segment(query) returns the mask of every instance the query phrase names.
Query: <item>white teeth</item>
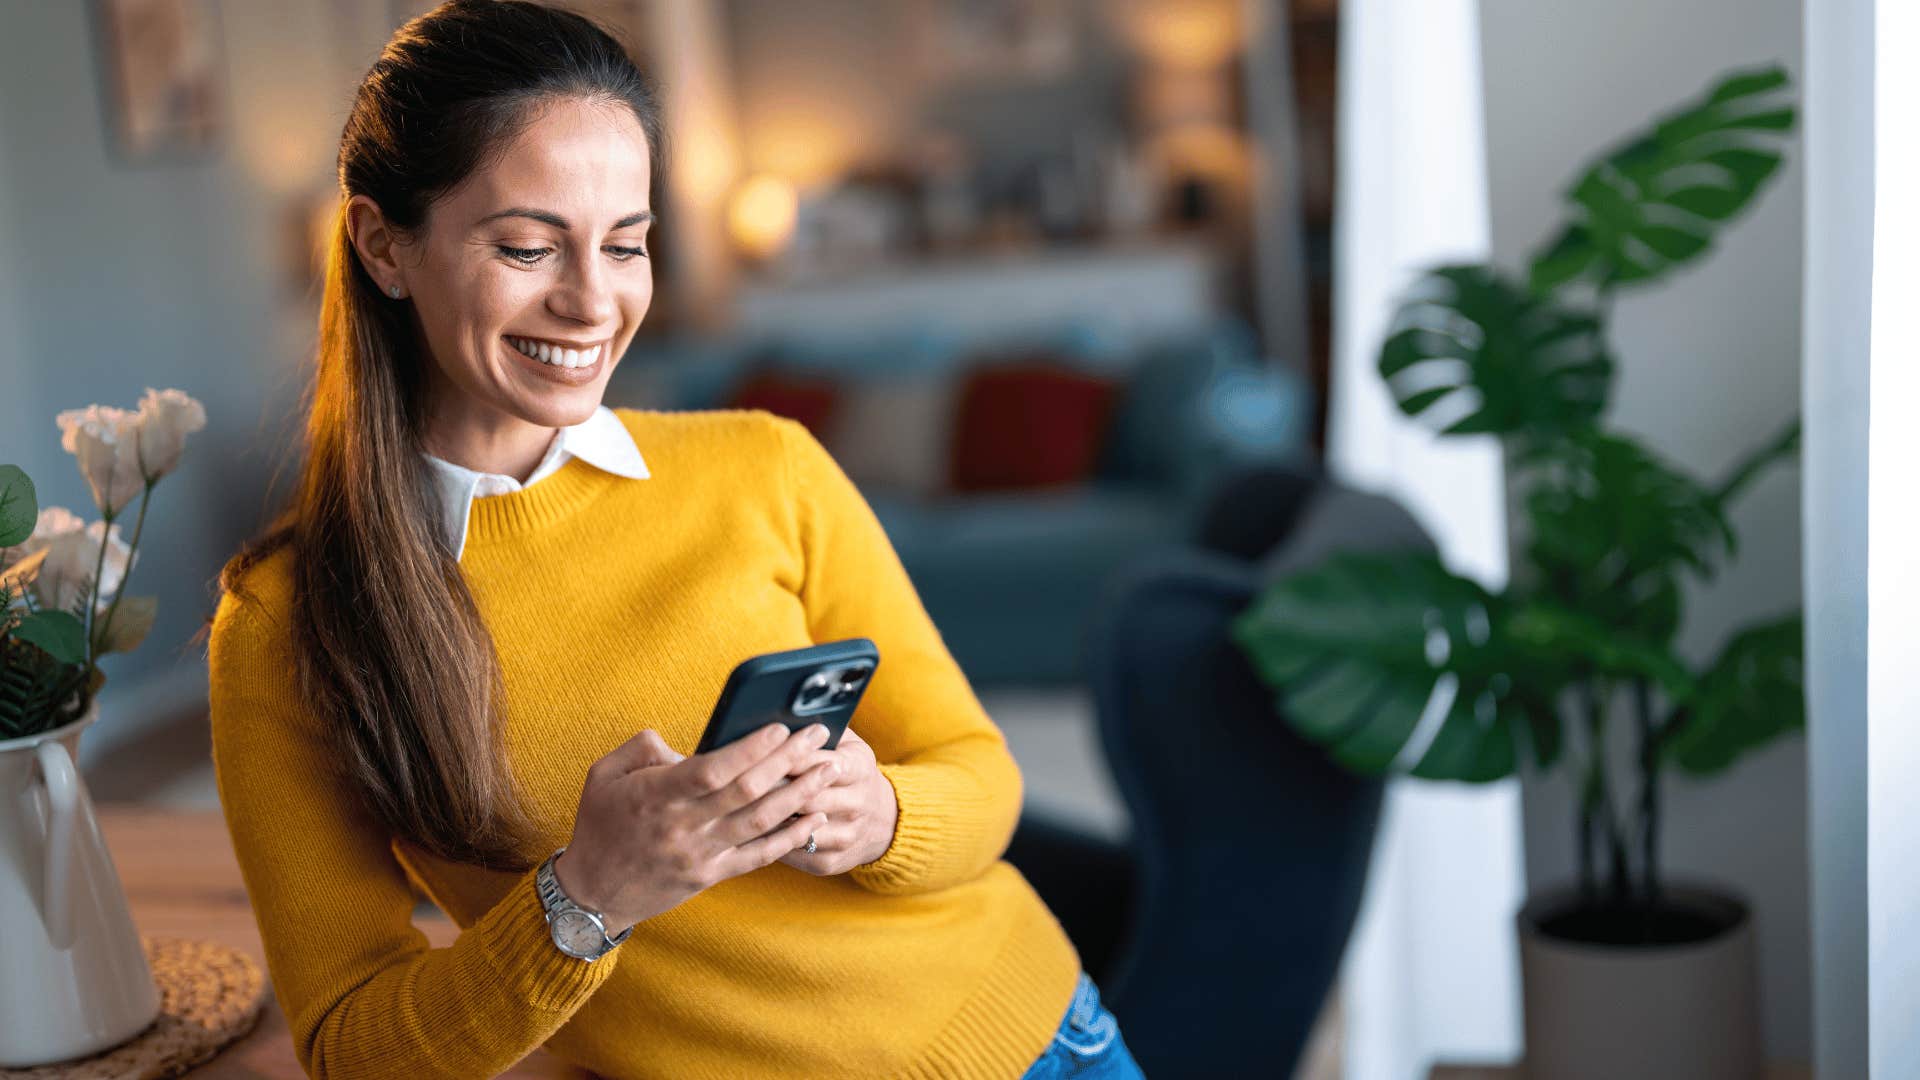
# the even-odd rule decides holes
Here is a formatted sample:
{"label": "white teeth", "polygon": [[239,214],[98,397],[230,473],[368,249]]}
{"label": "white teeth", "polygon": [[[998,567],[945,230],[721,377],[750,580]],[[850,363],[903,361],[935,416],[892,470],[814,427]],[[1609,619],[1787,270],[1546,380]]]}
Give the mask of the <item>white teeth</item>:
{"label": "white teeth", "polygon": [[508,341],[517,351],[551,365],[574,368],[591,366],[599,357],[601,346],[597,345],[585,350],[570,349],[528,339],[507,337]]}

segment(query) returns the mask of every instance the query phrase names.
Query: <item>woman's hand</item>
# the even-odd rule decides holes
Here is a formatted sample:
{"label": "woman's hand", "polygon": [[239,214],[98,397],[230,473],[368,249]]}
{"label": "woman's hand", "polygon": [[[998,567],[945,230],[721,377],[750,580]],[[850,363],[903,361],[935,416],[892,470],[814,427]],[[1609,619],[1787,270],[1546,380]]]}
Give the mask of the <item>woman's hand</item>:
{"label": "woman's hand", "polygon": [[806,842],[809,830],[825,830],[828,814],[803,807],[839,772],[837,752],[821,751],[828,731],[818,723],[790,733],[783,723],[774,723],[718,749],[686,757],[671,749],[655,730],[645,729],[595,762],[587,772],[571,840],[553,868],[561,888],[572,900],[602,913],[609,935],[673,907],[716,883],[767,865]]}
{"label": "woman's hand", "polygon": [[891,845],[898,817],[898,805],[894,788],[879,768],[871,747],[849,726],[834,750],[816,749],[805,758],[800,768],[810,767],[814,761],[839,761],[839,776],[800,804],[797,814],[826,813],[826,825],[813,828],[817,850],[811,854],[805,851],[806,830],[802,831],[800,843],[779,857],[778,861],[817,876],[832,876],[879,859]]}

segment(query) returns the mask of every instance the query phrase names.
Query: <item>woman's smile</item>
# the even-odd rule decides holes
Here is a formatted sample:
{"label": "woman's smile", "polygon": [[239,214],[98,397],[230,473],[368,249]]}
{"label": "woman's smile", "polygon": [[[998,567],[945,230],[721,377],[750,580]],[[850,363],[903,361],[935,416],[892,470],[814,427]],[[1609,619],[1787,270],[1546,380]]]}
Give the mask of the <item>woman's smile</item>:
{"label": "woman's smile", "polygon": [[598,377],[610,346],[610,339],[585,347],[571,346],[545,339],[503,335],[502,344],[520,366],[531,370],[543,377],[571,386],[588,384]]}

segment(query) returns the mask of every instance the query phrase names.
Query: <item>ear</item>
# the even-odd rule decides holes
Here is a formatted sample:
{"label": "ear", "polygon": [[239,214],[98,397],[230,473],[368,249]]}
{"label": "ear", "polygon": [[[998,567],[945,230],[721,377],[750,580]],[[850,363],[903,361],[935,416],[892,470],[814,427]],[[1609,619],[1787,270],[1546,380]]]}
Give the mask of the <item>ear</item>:
{"label": "ear", "polygon": [[398,238],[388,225],[377,203],[365,195],[355,195],[349,201],[345,210],[349,237],[364,268],[382,292],[391,296],[393,287],[399,285],[401,297],[410,293],[398,256]]}

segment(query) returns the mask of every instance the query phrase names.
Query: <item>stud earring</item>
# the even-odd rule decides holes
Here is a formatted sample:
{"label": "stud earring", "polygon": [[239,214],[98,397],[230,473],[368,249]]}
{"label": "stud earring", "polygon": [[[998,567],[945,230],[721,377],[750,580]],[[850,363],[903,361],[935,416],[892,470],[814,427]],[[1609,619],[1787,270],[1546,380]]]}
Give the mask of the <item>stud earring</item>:
{"label": "stud earring", "polygon": [[389,294],[394,298],[400,298],[401,294],[401,287],[397,284],[391,284],[388,288]]}

